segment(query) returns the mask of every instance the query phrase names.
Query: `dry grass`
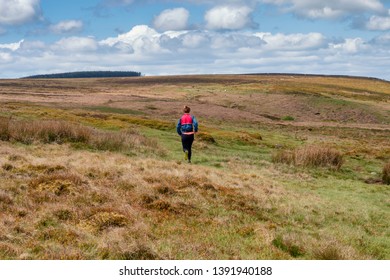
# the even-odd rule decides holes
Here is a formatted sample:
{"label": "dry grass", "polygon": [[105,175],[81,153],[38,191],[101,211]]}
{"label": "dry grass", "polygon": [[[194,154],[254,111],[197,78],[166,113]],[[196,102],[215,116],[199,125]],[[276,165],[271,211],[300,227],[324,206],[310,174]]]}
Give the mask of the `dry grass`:
{"label": "dry grass", "polygon": [[52,143],[75,142],[88,142],[91,137],[91,130],[80,125],[68,123],[63,121],[46,120],[34,121],[22,121],[9,118],[0,118],[0,139],[7,141],[14,141],[26,144],[31,144],[35,141],[39,141],[43,143]]}
{"label": "dry grass", "polygon": [[292,257],[299,257],[303,255],[305,253],[302,245],[301,245],[297,242],[296,237],[289,234],[290,235],[278,236],[272,241],[272,242],[274,246],[284,251],[289,253]]}
{"label": "dry grass", "polygon": [[100,232],[108,228],[123,227],[128,223],[128,219],[126,216],[119,213],[103,211],[95,214],[83,221],[82,222],[82,226],[86,228],[90,228],[93,232]]}
{"label": "dry grass", "polygon": [[[388,99],[390,91],[387,83],[364,80],[282,76],[194,77],[149,77],[129,80],[125,79],[61,81],[1,81],[1,115],[14,118],[0,118],[0,232],[0,259],[388,259],[390,245],[387,236],[389,225],[389,189],[382,184],[369,185],[361,180],[383,168],[383,161],[389,161]],[[193,165],[183,164],[179,138],[175,134],[175,123],[184,101],[190,104],[200,121],[200,132],[195,142]],[[303,147],[288,151],[284,150],[274,156],[274,161],[303,166],[307,168],[291,168],[270,163],[275,147],[298,147]],[[321,146],[307,146],[307,143],[324,143],[328,146],[337,147],[346,154]],[[294,116],[295,122],[279,122],[283,116]],[[323,169],[310,169],[314,165],[342,171],[336,173]],[[158,144],[171,151],[163,157],[164,151]]]}
{"label": "dry grass", "polygon": [[[197,167],[159,160],[130,158],[117,153],[107,154],[80,151],[74,152],[67,146],[54,145],[49,152],[46,145],[36,146],[24,160],[12,161],[15,169],[3,171],[0,184],[9,186],[0,192],[0,204],[3,215],[0,236],[2,247],[7,250],[0,258],[21,259],[127,259],[228,258],[231,254],[235,258],[256,258],[257,250],[244,242],[247,238],[258,239],[253,230],[263,217],[263,208],[269,208],[272,200],[254,196],[242,189],[240,179],[217,171],[211,168]],[[6,158],[13,159],[24,150],[32,148],[20,146],[19,151],[5,149]],[[225,247],[224,234],[234,237],[230,242],[229,247]],[[258,184],[255,177],[248,176],[247,183]],[[181,240],[191,239],[184,252]],[[205,230],[214,233],[206,238],[216,239],[205,241]],[[227,226],[223,232],[218,231],[223,224]],[[6,184],[12,177],[15,184]],[[19,175],[23,179],[14,179]],[[10,240],[5,236],[14,236]],[[278,258],[278,251],[273,258]]]}
{"label": "dry grass", "polygon": [[212,135],[206,132],[200,132],[196,134],[197,139],[198,139],[206,143],[215,144],[216,142],[216,141]]}
{"label": "dry grass", "polygon": [[59,144],[68,143],[79,143],[84,144],[90,148],[105,151],[109,151],[130,152],[134,151],[145,152],[154,152],[160,155],[164,155],[164,151],[158,147],[156,142],[142,135],[134,129],[125,131],[115,132],[102,131],[88,127],[64,121],[52,120],[26,121],[0,117],[0,140],[14,142],[18,142],[29,145],[35,143],[55,143]]}
{"label": "dry grass", "polygon": [[319,146],[307,146],[302,148],[298,148],[291,151],[289,150],[281,150],[277,152],[273,155],[273,162],[278,163],[293,164],[293,165],[309,167],[326,167],[334,169],[339,170],[344,162],[342,153],[332,148]]}
{"label": "dry grass", "polygon": [[131,129],[132,130],[127,130],[118,132],[114,132],[94,131],[91,138],[88,143],[91,147],[98,150],[129,153],[134,152],[138,152],[142,154],[148,153],[152,153],[161,156],[166,156],[166,151],[159,146],[157,142],[153,139],[146,137],[135,130]]}
{"label": "dry grass", "polygon": [[347,246],[343,244],[339,241],[334,239],[335,240],[327,240],[316,243],[313,247],[313,257],[318,260],[340,260],[357,259],[362,258],[351,246]]}
{"label": "dry grass", "polygon": [[382,176],[382,180],[384,184],[390,185],[390,162],[389,162],[383,167]]}
{"label": "dry grass", "polygon": [[29,187],[33,190],[39,195],[48,192],[52,193],[58,196],[70,194],[74,194],[76,192],[81,190],[77,188],[83,184],[82,179],[77,174],[69,172],[63,171],[58,172],[53,173],[55,174],[42,175],[34,179],[29,182]]}

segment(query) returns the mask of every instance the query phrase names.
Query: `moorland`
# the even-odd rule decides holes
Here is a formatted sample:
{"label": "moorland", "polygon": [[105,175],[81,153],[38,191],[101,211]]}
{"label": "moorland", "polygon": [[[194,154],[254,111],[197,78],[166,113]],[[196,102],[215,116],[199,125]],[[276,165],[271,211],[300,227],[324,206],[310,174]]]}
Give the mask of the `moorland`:
{"label": "moorland", "polygon": [[[368,78],[284,75],[198,75],[183,76],[82,79],[26,79],[0,80],[0,259],[299,259],[390,259],[390,82]],[[196,137],[192,164],[185,163],[175,126],[184,105],[189,105],[200,124]]]}

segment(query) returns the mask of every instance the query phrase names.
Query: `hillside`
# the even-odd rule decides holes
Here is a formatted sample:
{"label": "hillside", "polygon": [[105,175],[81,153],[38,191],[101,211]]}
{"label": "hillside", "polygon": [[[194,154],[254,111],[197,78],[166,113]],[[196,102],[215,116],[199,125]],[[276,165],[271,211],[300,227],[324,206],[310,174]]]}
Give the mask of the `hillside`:
{"label": "hillside", "polygon": [[[372,79],[339,77],[279,75],[207,75],[201,76],[182,76],[87,79],[45,79],[0,80],[0,259],[390,259],[390,188],[382,177],[382,171],[390,159],[390,82]],[[189,105],[200,122],[200,133],[195,137],[193,165],[184,163],[179,137],[175,134],[175,125],[184,104]]]}

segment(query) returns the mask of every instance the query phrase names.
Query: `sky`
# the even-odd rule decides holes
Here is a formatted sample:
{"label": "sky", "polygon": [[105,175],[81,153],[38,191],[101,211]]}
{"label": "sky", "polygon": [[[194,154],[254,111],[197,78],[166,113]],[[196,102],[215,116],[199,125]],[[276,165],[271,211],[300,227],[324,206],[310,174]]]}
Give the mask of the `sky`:
{"label": "sky", "polygon": [[0,78],[17,78],[30,75],[82,71],[137,71],[147,76],[160,75],[272,73],[291,73],[366,76],[390,80],[390,0],[214,0],[142,0],[68,0],[64,1],[44,0],[0,0]]}

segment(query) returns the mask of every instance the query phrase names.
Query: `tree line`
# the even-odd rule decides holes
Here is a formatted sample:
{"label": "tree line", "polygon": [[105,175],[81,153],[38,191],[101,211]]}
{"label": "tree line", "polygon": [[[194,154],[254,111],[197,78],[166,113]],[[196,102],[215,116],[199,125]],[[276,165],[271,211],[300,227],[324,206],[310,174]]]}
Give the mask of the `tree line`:
{"label": "tree line", "polygon": [[71,72],[52,74],[46,74],[36,75],[25,77],[23,78],[26,79],[40,79],[61,78],[99,78],[120,77],[137,77],[141,76],[141,72],[129,71],[82,71],[78,72]]}

